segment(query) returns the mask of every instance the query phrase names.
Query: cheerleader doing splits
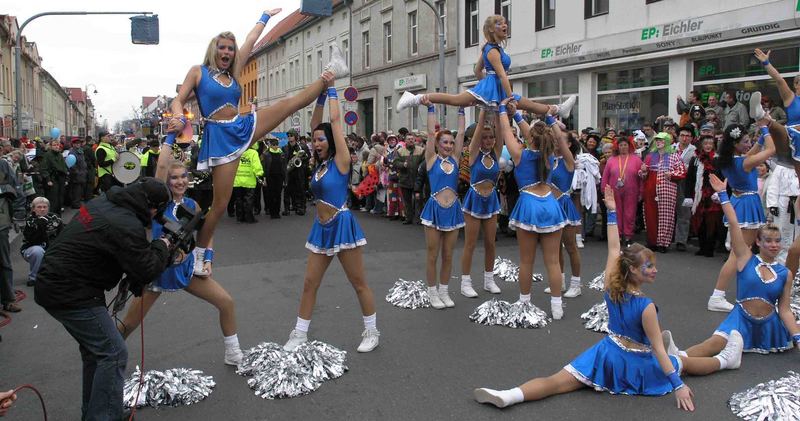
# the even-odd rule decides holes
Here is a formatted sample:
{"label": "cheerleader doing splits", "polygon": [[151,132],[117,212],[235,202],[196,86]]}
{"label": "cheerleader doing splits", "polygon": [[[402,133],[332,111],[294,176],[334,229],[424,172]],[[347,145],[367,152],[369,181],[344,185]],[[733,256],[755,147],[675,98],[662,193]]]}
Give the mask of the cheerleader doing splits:
{"label": "cheerleader doing splits", "polygon": [[[337,91],[332,86],[328,91],[331,123],[321,123],[313,131],[313,156],[316,167],[311,178],[311,188],[316,200],[316,217],[306,244],[309,251],[302,294],[295,328],[291,332],[284,349],[290,352],[306,341],[318,290],[323,277],[333,258],[337,256],[348,278],[355,290],[361,307],[365,329],[362,334],[363,339],[357,350],[362,353],[372,351],[379,343],[379,332],[376,326],[376,317],[373,293],[366,282],[363,264],[362,246],[366,244],[366,239],[354,216],[347,207],[351,159],[342,129]],[[316,116],[311,119],[320,122],[322,107],[317,106],[314,112]]]}
{"label": "cheerleader doing splits", "polygon": [[705,341],[686,350],[686,355],[699,357],[711,355],[726,346],[726,341],[731,341],[731,332],[740,332],[743,339],[743,352],[763,353],[780,352],[793,348],[793,343],[800,343],[800,331],[790,307],[793,273],[775,260],[781,249],[780,231],[776,226],[769,224],[758,229],[755,241],[759,248],[759,254],[754,255],[746,242],[741,228],[738,222],[738,216],[725,190],[727,184],[712,174],[709,178],[709,182],[719,197],[723,211],[728,220],[731,238],[731,243],[737,271],[737,298],[735,307],[710,338]]}
{"label": "cheerleader doing splits", "polygon": [[[459,171],[458,160],[462,154],[465,126],[464,109],[458,109],[458,132],[455,136],[450,130],[435,131],[436,121],[435,107],[426,100],[424,104],[428,106],[427,128],[429,140],[426,144],[425,155],[425,163],[432,193],[421,212],[420,218],[424,226],[427,249],[426,270],[426,278],[431,306],[436,309],[456,306],[449,295],[448,286],[452,265],[453,252],[458,236],[458,230],[464,226],[464,218],[457,194]],[[441,255],[441,265],[439,275],[439,287],[436,286],[436,266],[439,255]]]}
{"label": "cheerleader doing splits", "polygon": [[491,15],[485,21],[483,27],[485,43],[481,48],[481,55],[474,68],[475,76],[480,82],[473,88],[459,94],[433,93],[415,94],[405,91],[399,100],[396,109],[398,113],[407,108],[427,103],[423,99],[432,103],[463,107],[481,105],[495,110],[504,98],[512,98],[518,103],[518,107],[536,114],[558,113],[562,118],[567,118],[577,99],[576,95],[570,96],[562,105],[550,105],[534,102],[513,92],[507,73],[511,65],[511,58],[504,50],[503,46],[508,38],[508,24],[504,17],[499,15]]}
{"label": "cheerleader doing splits", "polygon": [[531,380],[513,389],[499,390],[480,388],[474,390],[474,398],[481,403],[490,403],[501,408],[525,401],[538,400],[554,395],[574,391],[587,386],[596,390],[619,394],[660,396],[674,391],[679,409],[694,411],[691,389],[682,382],[679,374],[704,375],[723,369],[734,369],[739,367],[741,360],[742,340],[738,332],[732,331],[728,345],[715,357],[689,357],[668,355],[664,342],[672,337],[669,331],[660,332],[656,305],[640,291],[643,284],[654,282],[657,271],[653,252],[637,243],[621,249],[616,220],[616,205],[611,187],[606,185],[605,200],[608,212],[608,251],[604,298],[609,310],[609,334],[554,375]]}
{"label": "cheerleader doing splits", "polygon": [[212,168],[213,182],[213,202],[197,238],[195,275],[203,276],[207,275],[202,266],[202,256],[212,237],[218,221],[225,212],[232,193],[233,183],[241,154],[248,149],[252,142],[263,137],[293,113],[311,103],[335,78],[346,75],[348,70],[339,48],[333,44],[331,59],[320,78],[294,96],[245,115],[238,115],[238,106],[242,90],[237,81],[255,43],[270,17],[280,12],[279,8],[264,12],[261,18],[247,36],[241,48],[237,48],[235,37],[231,32],[223,32],[210,41],[203,64],[190,69],[171,106],[174,117],[169,121],[168,132],[180,131],[184,125],[182,114],[183,106],[193,91],[196,96],[205,124],[198,159],[198,170]]}
{"label": "cheerleader doing splits", "polygon": [[561,242],[561,230],[566,224],[566,215],[553,194],[550,183],[554,160],[553,152],[557,146],[563,155],[570,152],[553,115],[547,115],[546,122],[537,122],[530,128],[518,113],[515,118],[523,132],[528,131],[530,138],[530,147],[526,148],[514,137],[507,114],[506,104],[511,100],[507,98],[500,104],[500,131],[514,164],[514,173],[520,192],[519,198],[509,218],[509,226],[517,231],[520,256],[519,284],[520,290],[519,302],[531,302],[532,273],[536,250],[540,242],[551,291],[551,312],[554,319],[559,320],[564,317],[561,298],[561,273],[559,261],[559,250]]}
{"label": "cheerleader doing splits", "polygon": [[[745,127],[740,125],[730,125],[725,128],[723,140],[719,148],[717,164],[732,190],[731,204],[736,212],[738,222],[745,242],[748,246],[752,246],[759,228],[765,224],[766,220],[758,189],[758,174],[755,168],[764,162],[774,154],[775,146],[769,125],[781,126],[764,117],[758,121],[761,136],[756,144],[751,146],[751,141]],[[732,251],[720,271],[714,291],[707,304],[707,309],[711,311],[730,312],[734,306],[725,299],[725,291],[736,274],[736,257]],[[728,227],[728,218],[724,217],[722,222]]]}
{"label": "cheerleader doing splits", "polygon": [[478,296],[473,287],[470,273],[472,260],[480,229],[483,229],[484,257],[484,290],[498,295],[501,291],[494,281],[493,268],[495,257],[495,245],[497,225],[497,216],[501,210],[496,186],[500,170],[498,160],[503,148],[502,136],[498,142],[495,133],[497,122],[495,117],[494,124],[490,124],[485,111],[481,110],[473,137],[469,146],[470,187],[464,198],[462,209],[465,222],[465,239],[461,262],[461,295],[472,298]]}
{"label": "cheerleader doing splits", "polygon": [[[210,276],[214,252],[212,248],[206,248],[201,262],[209,276],[199,277],[194,275],[195,257],[194,253],[182,256],[180,260],[167,268],[143,293],[142,297],[134,297],[122,322],[117,326],[125,339],[133,332],[155,303],[162,292],[171,292],[184,290],[216,307],[219,312],[219,322],[224,338],[224,364],[237,365],[241,362],[242,354],[239,345],[233,299],[227,291]],[[172,159],[171,147],[164,144],[159,155],[156,178],[165,180],[173,196],[163,215],[172,220],[177,222],[176,211],[181,204],[197,212],[201,211],[197,203],[185,195],[189,182],[187,169],[182,162],[168,162]],[[163,231],[163,225],[154,219],[152,223],[152,238],[159,238]]]}

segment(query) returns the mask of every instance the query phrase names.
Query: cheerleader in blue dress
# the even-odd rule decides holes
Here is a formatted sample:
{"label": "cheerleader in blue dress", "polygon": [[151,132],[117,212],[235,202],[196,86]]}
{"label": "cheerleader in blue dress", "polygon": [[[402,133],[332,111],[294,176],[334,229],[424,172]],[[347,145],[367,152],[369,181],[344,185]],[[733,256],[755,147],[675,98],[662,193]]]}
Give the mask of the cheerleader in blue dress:
{"label": "cheerleader in blue dress", "polygon": [[[195,253],[180,256],[179,260],[169,267],[155,280],[150,284],[141,297],[134,297],[123,320],[117,327],[126,339],[137,327],[163,292],[173,292],[183,290],[209,303],[218,309],[220,326],[224,337],[225,352],[223,362],[228,365],[237,365],[241,362],[242,354],[238,340],[234,301],[228,292],[210,276],[214,252],[212,248],[207,248],[201,262],[209,276],[199,277],[194,274]],[[199,211],[199,206],[193,199],[184,196],[189,184],[187,168],[179,161],[170,162],[172,158],[171,147],[163,145],[159,157],[156,177],[166,181],[172,195],[172,199],[163,214],[167,218],[176,222],[176,211],[179,206],[183,205],[194,211]],[[154,219],[152,225],[152,238],[159,238],[163,231],[163,225]]]}
{"label": "cheerleader in blue dress", "polygon": [[[288,342],[283,346],[286,351],[292,351],[306,341],[318,290],[323,277],[333,258],[337,256],[348,278],[356,292],[362,310],[364,325],[361,344],[357,347],[357,352],[369,352],[378,346],[380,333],[377,329],[374,296],[366,281],[364,270],[362,248],[366,243],[366,239],[355,217],[347,206],[351,160],[343,132],[336,88],[332,87],[328,89],[331,123],[319,123],[312,132],[313,157],[316,164],[311,181],[311,188],[315,198],[316,216],[305,246],[309,251],[302,294],[295,328],[291,331]],[[315,107],[312,123],[321,121],[322,107]]]}
{"label": "cheerleader in blue dress", "polygon": [[475,76],[479,81],[477,85],[459,94],[436,93],[414,94],[407,91],[403,93],[396,106],[397,114],[405,109],[427,103],[442,104],[463,107],[478,105],[490,109],[496,110],[501,101],[506,98],[513,98],[520,108],[536,114],[558,113],[562,118],[567,118],[577,99],[576,95],[571,96],[563,103],[559,105],[549,105],[535,102],[513,92],[507,75],[511,65],[511,57],[503,50],[508,36],[508,24],[504,17],[499,15],[491,15],[485,21],[483,27],[485,43],[481,48],[480,57],[474,69]]}
{"label": "cheerleader in blue dress", "polygon": [[497,122],[495,117],[493,122],[486,118],[486,112],[481,109],[469,147],[470,187],[464,198],[462,206],[465,223],[465,235],[464,248],[461,259],[461,294],[472,299],[478,296],[472,285],[471,272],[472,259],[480,230],[483,229],[484,258],[484,290],[498,295],[501,291],[494,281],[493,269],[495,257],[495,244],[497,225],[497,216],[500,212],[500,203],[496,186],[500,170],[498,159],[501,155],[503,146],[502,136],[498,141],[496,135]]}
{"label": "cheerleader in blue dress", "polygon": [[[766,71],[775,83],[782,100],[787,116],[786,131],[779,127],[770,127],[770,130],[773,135],[776,142],[787,141],[791,151],[793,160],[797,162],[794,170],[800,174],[800,76],[795,76],[793,80],[794,90],[789,87],[787,82],[776,68],[770,63],[769,59],[771,51],[769,49],[765,54],[761,49],[755,48],[754,53],[755,57],[759,60]],[[757,92],[757,105],[751,94],[751,114],[757,114],[753,118],[758,119],[758,110],[753,107],[759,107],[763,112],[763,109],[760,103],[761,96],[760,92]]]}
{"label": "cheerleader in blue dress", "polygon": [[714,357],[687,357],[668,354],[669,346],[673,347],[670,331],[660,332],[656,305],[640,291],[643,284],[653,283],[657,272],[654,252],[635,242],[629,247],[621,248],[617,227],[613,190],[607,185],[605,193],[605,201],[608,211],[608,251],[604,298],[609,310],[609,334],[558,372],[548,377],[533,379],[513,389],[499,390],[480,388],[474,390],[474,398],[481,403],[490,403],[501,408],[525,401],[536,400],[589,387],[614,394],[660,396],[674,391],[679,409],[693,411],[692,391],[681,380],[680,374],[705,375],[724,369],[736,369],[741,363],[742,340],[738,332],[733,331],[726,347]]}
{"label": "cheerleader in blue dress", "polygon": [[[775,144],[767,126],[769,120],[758,120],[760,137],[758,142],[751,147],[751,139],[743,125],[730,125],[724,129],[724,136],[717,155],[717,166],[725,177],[732,192],[731,203],[736,212],[738,222],[742,230],[745,243],[752,246],[758,230],[766,221],[764,211],[758,191],[756,167],[763,163],[775,153]],[[736,259],[732,251],[719,273],[714,291],[708,301],[707,307],[709,311],[730,312],[734,306],[725,299],[725,292],[736,273]],[[723,223],[727,226],[729,221],[723,217]]]}
{"label": "cheerleader in blue dress", "polygon": [[233,183],[240,157],[249,147],[253,141],[260,139],[297,111],[308,105],[333,82],[335,78],[345,76],[349,71],[339,48],[334,44],[329,62],[320,78],[309,85],[295,96],[286,98],[274,104],[244,115],[239,115],[239,104],[242,91],[238,81],[255,43],[264,29],[270,17],[279,13],[281,8],[265,11],[248,35],[239,49],[233,34],[229,32],[220,33],[210,41],[203,64],[191,68],[171,105],[173,117],[169,122],[167,132],[179,132],[184,128],[183,106],[194,92],[204,122],[203,137],[198,156],[198,170],[211,170],[213,177],[213,202],[197,238],[195,275],[207,276],[200,261],[211,240],[218,221],[225,212],[232,193]]}
{"label": "cheerleader in blue dress", "polygon": [[732,251],[734,255],[737,272],[737,300],[734,308],[709,339],[686,350],[688,356],[706,356],[712,354],[723,347],[729,339],[732,331],[739,331],[743,339],[743,351],[764,354],[788,350],[800,341],[800,331],[790,307],[793,273],[775,260],[781,249],[780,230],[770,223],[757,230],[756,244],[759,248],[759,254],[754,255],[745,240],[738,222],[738,212],[734,207],[725,190],[726,183],[719,180],[715,175],[711,175],[709,181],[719,197],[723,211],[729,222]]}
{"label": "cheerleader in blue dress", "polygon": [[562,155],[569,152],[567,144],[561,136],[561,131],[554,116],[548,114],[545,122],[538,122],[530,128],[519,114],[514,114],[521,131],[531,140],[527,149],[513,136],[507,116],[506,105],[510,99],[504,99],[499,108],[500,116],[500,132],[514,164],[514,173],[519,189],[520,194],[516,204],[509,217],[509,227],[516,230],[520,253],[520,269],[519,274],[520,302],[531,302],[532,274],[537,245],[541,246],[551,292],[551,307],[552,317],[557,320],[564,318],[561,297],[561,273],[559,261],[559,252],[561,241],[561,230],[567,223],[565,213],[557,201],[550,186],[552,170],[554,166],[554,152],[556,148],[562,149]]}
{"label": "cheerleader in blue dress", "polygon": [[[445,129],[436,132],[436,113],[434,105],[425,100],[428,109],[427,126],[428,138],[425,151],[425,162],[431,193],[420,215],[421,222],[425,227],[425,235],[427,248],[426,271],[426,278],[431,306],[436,309],[450,308],[455,305],[449,295],[449,282],[452,266],[453,251],[458,238],[458,230],[464,226],[464,218],[457,192],[459,173],[459,159],[462,153],[465,127],[464,109],[458,110],[458,132],[454,133]],[[441,253],[441,265],[439,273],[439,285],[437,289],[437,261]]]}

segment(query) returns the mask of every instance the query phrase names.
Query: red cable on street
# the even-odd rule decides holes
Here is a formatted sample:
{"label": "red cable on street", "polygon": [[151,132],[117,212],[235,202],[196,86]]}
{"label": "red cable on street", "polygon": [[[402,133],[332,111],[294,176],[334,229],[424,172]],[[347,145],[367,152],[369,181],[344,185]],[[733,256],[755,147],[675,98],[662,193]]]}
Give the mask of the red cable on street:
{"label": "red cable on street", "polygon": [[45,405],[44,400],[41,394],[36,388],[29,384],[25,384],[18,387],[14,389],[14,394],[15,394],[22,389],[29,389],[36,393],[40,401],[42,407],[44,419],[44,421],[47,421],[47,413]]}

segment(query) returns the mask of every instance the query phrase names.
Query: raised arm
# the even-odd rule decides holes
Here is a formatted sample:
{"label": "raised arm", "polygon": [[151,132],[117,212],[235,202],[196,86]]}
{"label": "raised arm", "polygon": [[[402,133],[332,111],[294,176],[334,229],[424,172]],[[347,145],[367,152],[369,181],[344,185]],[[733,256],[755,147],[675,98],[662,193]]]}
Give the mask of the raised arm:
{"label": "raised arm", "polygon": [[172,160],[172,144],[168,144],[166,141],[161,145],[156,167],[156,172],[155,170],[154,178],[167,182],[168,174],[168,169],[170,164]]}
{"label": "raised arm", "polygon": [[520,111],[517,111],[514,115],[515,122],[516,122],[519,129],[519,132],[524,140],[526,145],[530,145],[531,143],[530,126]]}
{"label": "raised arm", "polygon": [[757,48],[754,51],[755,57],[759,60],[770,77],[775,81],[784,106],[788,107],[795,98],[795,93],[789,86],[776,68],[770,63],[769,58],[772,50],[768,50],[765,54],[761,49]]}
{"label": "raised arm", "polygon": [[428,138],[425,148],[425,153],[426,169],[430,170],[434,162],[436,153],[435,145],[436,141],[436,132],[435,128],[437,123],[435,110],[435,106],[428,101],[426,97],[420,102],[428,108],[427,117],[427,127],[426,127]]}
{"label": "raised arm", "polygon": [[557,143],[557,146],[564,160],[566,166],[569,172],[574,172],[575,164],[575,160],[569,148],[569,146],[561,126],[562,123],[557,120],[552,115],[548,115],[545,119],[546,123],[550,125]]}
{"label": "raised arm", "polygon": [[[762,163],[774,155],[776,150],[774,142],[767,126],[760,126],[759,131],[762,136],[764,143],[759,151],[750,155],[749,153],[745,158],[743,164],[744,170],[749,172]],[[756,144],[761,145],[760,141]],[[750,149],[755,149],[755,146]]]}
{"label": "raised arm", "polygon": [[463,145],[465,136],[466,121],[465,116],[465,112],[463,108],[459,106],[458,113],[458,131],[455,137],[455,145],[453,155],[456,161],[460,161],[463,149]]}
{"label": "raised arm", "polygon": [[168,123],[167,133],[178,132],[183,129],[184,123],[181,118],[183,115],[183,107],[189,96],[200,81],[201,75],[201,69],[199,65],[196,65],[191,67],[185,78],[185,79],[178,92],[177,96],[173,100],[171,104],[171,112],[173,116]]}
{"label": "raised arm", "polygon": [[248,59],[257,40],[265,28],[268,21],[271,17],[276,15],[282,11],[281,7],[269,10],[265,10],[262,14],[261,18],[256,22],[254,26],[248,34],[236,53],[237,57],[235,68],[233,70],[234,78],[238,79]]}
{"label": "raised arm", "polygon": [[484,68],[485,68],[482,55],[481,55],[475,65],[473,70],[475,76],[477,80],[479,80],[483,79],[485,75],[484,72]]}
{"label": "raised arm", "polygon": [[694,405],[692,401],[693,394],[690,388],[684,384],[680,378],[680,373],[676,371],[664,347],[655,304],[651,302],[642,313],[642,326],[650,342],[655,357],[661,367],[663,372],[669,379],[673,386],[679,409],[690,411],[694,411]]}
{"label": "raised arm", "polygon": [[310,124],[310,129],[313,130],[320,124],[322,123],[324,111],[325,103],[327,99],[327,90],[321,93],[318,98],[315,106],[312,113]]}
{"label": "raised arm", "polygon": [[500,155],[501,157],[503,147],[505,143],[504,139],[499,129],[499,121],[500,117],[499,114],[495,113],[494,129],[495,139],[494,151],[499,160]]}
{"label": "raised arm", "polygon": [[800,325],[797,324],[790,306],[794,276],[792,272],[788,271],[787,279],[781,296],[778,301],[778,313],[781,320],[784,324],[789,332],[793,337],[793,342],[800,347]]}
{"label": "raised arm", "polygon": [[500,81],[504,91],[506,97],[511,97],[513,92],[512,93],[512,88],[502,63],[500,53],[497,48],[492,48],[487,54],[487,58],[492,65]]}
{"label": "raised arm", "polygon": [[613,273],[617,272],[617,262],[620,257],[621,247],[618,232],[616,209],[616,205],[614,197],[613,191],[610,185],[606,185],[604,191],[604,195],[603,199],[606,205],[607,211],[607,242],[608,252],[605,270],[605,285],[606,289]]}
{"label": "raised arm", "polygon": [[519,164],[523,151],[523,147],[513,135],[507,113],[508,115],[507,105],[512,98],[506,98],[501,103],[498,109],[499,130],[504,142],[515,165]]}
{"label": "raised arm", "polygon": [[738,270],[741,271],[746,265],[752,254],[749,247],[746,243],[743,236],[741,228],[739,225],[735,210],[731,204],[726,191],[727,181],[720,180],[715,174],[710,174],[709,179],[712,188],[716,191],[720,201],[724,215],[728,219],[729,231],[731,238],[731,246],[735,256]]}
{"label": "raised arm", "polygon": [[[348,147],[343,132],[341,117],[341,113],[336,88],[330,87],[328,91],[330,122],[335,144],[336,154],[334,158],[337,167],[341,173],[349,173],[351,160],[348,151]],[[328,142],[332,141],[329,138]]]}
{"label": "raised arm", "polygon": [[478,157],[483,130],[486,123],[486,114],[484,109],[480,109],[479,115],[476,123],[474,133],[473,133],[469,147],[469,166],[471,167],[474,163]]}

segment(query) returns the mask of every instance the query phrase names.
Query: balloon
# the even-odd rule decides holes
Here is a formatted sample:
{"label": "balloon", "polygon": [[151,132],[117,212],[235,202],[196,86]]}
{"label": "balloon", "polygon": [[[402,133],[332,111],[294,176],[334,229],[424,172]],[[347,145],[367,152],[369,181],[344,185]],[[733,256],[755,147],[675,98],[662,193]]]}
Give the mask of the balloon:
{"label": "balloon", "polygon": [[66,164],[68,168],[69,168],[73,167],[76,163],[76,157],[73,155],[68,155],[66,158]]}
{"label": "balloon", "polygon": [[508,147],[504,145],[502,151],[501,156],[505,158],[510,161],[511,159],[510,153],[509,152],[507,148]]}
{"label": "balloon", "polygon": [[54,139],[58,139],[60,136],[61,132],[59,128],[55,127],[52,127],[50,133],[52,138]]}

